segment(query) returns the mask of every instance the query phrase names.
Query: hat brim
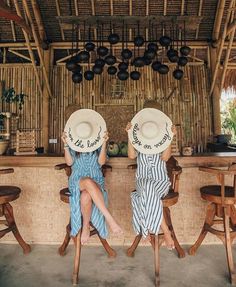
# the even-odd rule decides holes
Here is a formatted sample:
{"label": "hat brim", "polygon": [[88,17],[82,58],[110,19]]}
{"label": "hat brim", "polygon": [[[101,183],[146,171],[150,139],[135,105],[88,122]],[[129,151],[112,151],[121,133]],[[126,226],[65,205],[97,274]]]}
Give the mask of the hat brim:
{"label": "hat brim", "polygon": [[[64,130],[67,136],[67,142],[70,148],[78,152],[90,152],[94,151],[100,147],[104,141],[104,134],[106,131],[106,125],[105,121],[101,115],[95,111],[90,109],[80,109],[71,114],[71,115],[67,121]],[[83,122],[87,122],[91,125],[92,129],[90,136],[86,138],[80,138],[76,132],[76,126]]]}
{"label": "hat brim", "polygon": [[[138,112],[131,121],[132,127],[128,132],[128,136],[130,141],[136,150],[142,153],[147,154],[155,154],[160,153],[166,149],[171,143],[173,137],[173,133],[171,129],[172,125],[171,119],[165,114],[159,110],[152,108],[146,108]],[[147,122],[153,122],[157,125],[158,129],[158,133],[155,137],[151,138],[146,138],[142,133],[142,128],[141,130],[142,125]]]}

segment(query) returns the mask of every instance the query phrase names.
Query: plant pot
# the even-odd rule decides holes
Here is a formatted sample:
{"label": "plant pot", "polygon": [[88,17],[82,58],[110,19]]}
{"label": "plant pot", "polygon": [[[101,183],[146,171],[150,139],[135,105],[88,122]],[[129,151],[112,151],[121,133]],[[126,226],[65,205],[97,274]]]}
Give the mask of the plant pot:
{"label": "plant pot", "polygon": [[6,151],[8,147],[9,143],[9,141],[7,140],[0,140],[0,155],[3,155]]}
{"label": "plant pot", "polygon": [[182,147],[182,155],[185,156],[191,156],[193,152],[193,148],[190,146],[186,146]]}

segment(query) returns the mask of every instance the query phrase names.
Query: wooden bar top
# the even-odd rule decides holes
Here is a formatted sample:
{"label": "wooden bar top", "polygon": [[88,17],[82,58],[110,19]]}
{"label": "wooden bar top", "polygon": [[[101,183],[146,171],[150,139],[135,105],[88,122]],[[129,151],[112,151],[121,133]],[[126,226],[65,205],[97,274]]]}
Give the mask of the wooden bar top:
{"label": "wooden bar top", "polygon": [[[227,166],[233,162],[236,162],[236,152],[228,152],[224,153],[220,152],[218,153],[212,153],[198,154],[190,156],[175,156],[182,168],[188,167],[209,166]],[[29,156],[0,156],[0,166],[5,167],[53,167],[56,165],[64,162],[63,156],[51,155],[37,155],[33,156],[31,155]],[[112,165],[113,168],[126,168],[130,164],[135,163],[135,160],[131,160],[126,157],[110,157],[108,163]]]}

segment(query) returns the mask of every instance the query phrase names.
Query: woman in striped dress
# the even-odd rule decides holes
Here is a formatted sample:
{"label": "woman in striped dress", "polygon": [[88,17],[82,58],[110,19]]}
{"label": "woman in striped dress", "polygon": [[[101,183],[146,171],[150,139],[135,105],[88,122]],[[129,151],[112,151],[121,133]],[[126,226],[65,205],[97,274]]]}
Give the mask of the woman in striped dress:
{"label": "woman in striped dress", "polygon": [[[174,242],[171,236],[171,234],[163,216],[163,208],[161,199],[169,192],[170,181],[168,177],[166,166],[166,161],[171,157],[171,144],[166,150],[159,154],[144,154],[137,151],[133,146],[129,140],[128,143],[128,158],[133,159],[137,158],[136,183],[136,191],[131,193],[131,201],[133,212],[133,227],[136,234],[142,234],[143,237],[150,240],[150,234],[158,234],[161,226],[163,232],[166,245],[168,249],[174,249]],[[131,123],[128,123],[126,129],[127,133],[131,127]],[[176,131],[174,126],[172,130],[175,135]]]}
{"label": "woman in striped dress", "polygon": [[118,234],[122,233],[122,230],[111,215],[107,208],[107,194],[104,187],[104,179],[101,168],[106,161],[106,143],[108,139],[108,133],[104,137],[104,141],[101,148],[93,152],[87,152],[79,153],[70,149],[66,141],[66,135],[64,132],[61,139],[64,143],[64,155],[66,164],[72,168],[72,172],[69,178],[69,190],[71,194],[70,199],[71,225],[71,236],[76,237],[81,228],[81,219],[83,219],[83,224],[81,236],[81,243],[84,244],[89,240],[90,232],[90,221],[97,230],[99,234],[102,238],[106,238],[108,234],[106,223],[107,222],[111,230],[114,234]]}

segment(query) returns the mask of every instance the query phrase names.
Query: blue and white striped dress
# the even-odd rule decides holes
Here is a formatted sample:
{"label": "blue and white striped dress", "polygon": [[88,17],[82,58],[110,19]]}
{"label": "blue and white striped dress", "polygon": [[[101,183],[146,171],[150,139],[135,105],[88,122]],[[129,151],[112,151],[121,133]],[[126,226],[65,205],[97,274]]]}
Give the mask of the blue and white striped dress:
{"label": "blue and white striped dress", "polygon": [[[104,187],[104,179],[101,168],[100,164],[98,162],[98,158],[100,149],[96,151],[92,152],[84,153],[79,153],[79,155],[74,151],[70,149],[70,152],[73,159],[73,163],[71,167],[72,168],[72,172],[69,178],[69,190],[71,194],[70,199],[71,230],[71,236],[76,236],[81,228],[81,216],[82,218],[80,203],[80,197],[79,182],[82,177],[89,177],[95,181],[99,186],[103,194],[105,202],[107,206],[108,200],[107,194]],[[106,238],[108,236],[108,232],[104,216],[102,214],[94,203],[92,206],[91,222],[97,230],[99,234],[102,238]]]}
{"label": "blue and white striped dress", "polygon": [[137,235],[138,234],[142,234],[145,238],[149,233],[158,234],[160,227],[163,215],[163,210],[161,198],[167,194],[169,190],[170,182],[167,172],[166,166],[166,162],[161,159],[161,154],[143,154],[138,152],[137,157],[136,184],[136,191],[131,193],[131,200],[133,211],[133,227]]}

